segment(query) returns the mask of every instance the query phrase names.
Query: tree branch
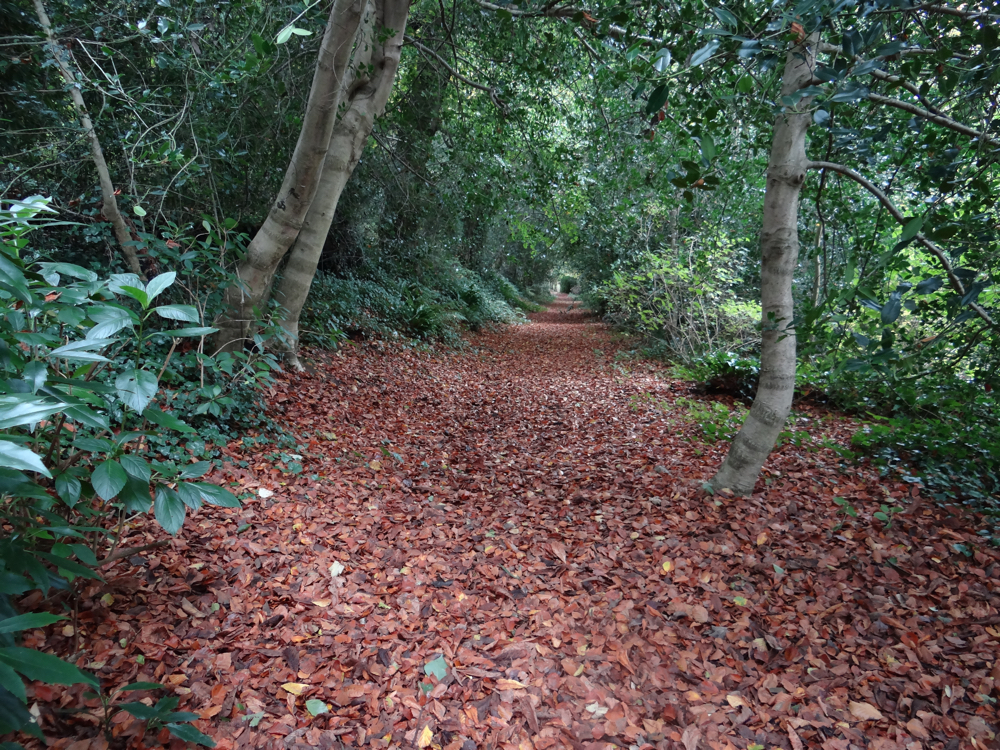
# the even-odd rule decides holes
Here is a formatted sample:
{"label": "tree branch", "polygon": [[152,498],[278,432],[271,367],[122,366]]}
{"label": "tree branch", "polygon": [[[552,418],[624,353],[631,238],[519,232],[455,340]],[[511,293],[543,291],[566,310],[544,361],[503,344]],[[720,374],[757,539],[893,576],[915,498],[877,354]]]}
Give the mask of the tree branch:
{"label": "tree branch", "polygon": [[980,18],[986,18],[995,19],[1000,18],[1000,15],[983,12],[973,12],[962,10],[944,5],[935,3],[927,3],[907,8],[898,8],[898,11],[906,12],[921,11],[953,16],[968,20]]}
{"label": "tree branch", "polygon": [[957,121],[944,115],[936,114],[918,106],[901,100],[872,93],[869,93],[868,98],[871,101],[900,109],[960,133],[980,140],[994,147],[1000,147],[1000,140]]}
{"label": "tree branch", "polygon": [[497,5],[486,0],[475,0],[476,4],[486,10],[495,11],[504,11],[516,17],[571,17],[579,13],[586,12],[581,9],[573,6],[566,6],[560,7],[550,4],[546,5],[543,9],[534,11],[518,9],[510,6],[505,7]]}
{"label": "tree branch", "polygon": [[871,76],[879,80],[901,87],[912,94],[923,102],[925,108],[933,114],[941,116],[941,112],[931,105],[927,103],[926,99],[921,93],[918,87],[898,76],[889,74],[879,69],[870,72]]}
{"label": "tree branch", "polygon": [[[846,166],[835,163],[823,161],[814,161],[807,164],[807,169],[819,169],[832,171],[849,178],[856,182],[877,198],[880,202],[898,223],[905,224],[906,218],[883,191],[862,175]],[[917,233],[914,238],[935,256],[945,271],[951,286],[960,296],[964,296],[966,290],[961,281],[955,273],[951,263],[942,249],[922,233]],[[982,320],[992,327],[995,323],[989,313],[977,303],[973,302],[970,306]]]}
{"label": "tree branch", "polygon": [[484,91],[488,93],[492,102],[502,111],[506,112],[507,108],[497,94],[495,88],[474,81],[461,74],[433,50],[409,36],[405,36],[404,41],[413,46],[419,51],[424,54],[432,57],[446,69],[451,75],[470,86],[476,89]]}

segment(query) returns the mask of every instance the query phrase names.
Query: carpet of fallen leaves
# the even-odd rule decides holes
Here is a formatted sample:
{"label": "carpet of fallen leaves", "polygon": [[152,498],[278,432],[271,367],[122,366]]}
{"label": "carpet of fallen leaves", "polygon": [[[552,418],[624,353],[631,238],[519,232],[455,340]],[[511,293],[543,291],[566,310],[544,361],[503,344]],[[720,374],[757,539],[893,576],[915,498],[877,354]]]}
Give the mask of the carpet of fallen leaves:
{"label": "carpet of fallen leaves", "polygon": [[[248,496],[241,510],[202,509],[166,548],[117,562],[106,586],[87,591],[78,622],[85,654],[78,663],[95,671],[109,688],[140,680],[163,682],[221,748],[609,748],[906,748],[996,747],[1000,557],[975,535],[975,519],[921,501],[918,486],[883,480],[871,469],[846,466],[817,440],[846,441],[856,425],[842,417],[800,406],[795,428],[814,436],[802,446],[786,444],[771,457],[752,498],[711,497],[700,489],[722,458],[725,444],[706,444],[674,399],[691,396],[691,384],[674,380],[651,364],[615,359],[620,345],[609,331],[562,299],[528,324],[471,336],[463,352],[430,352],[373,342],[336,353],[313,352],[309,374],[284,376],[270,399],[272,414],[306,446],[300,474],[268,449],[232,443],[214,480]],[[52,708],[83,705],[82,690],[36,687],[32,691],[55,748],[102,750],[93,700],[89,712],[67,718]],[[112,726],[119,746],[153,746],[167,737],[118,712]],[[35,645],[67,653],[72,628],[29,634]],[[163,534],[148,523],[130,532],[133,545],[161,538]],[[873,516],[882,505],[904,507],[888,528]]]}

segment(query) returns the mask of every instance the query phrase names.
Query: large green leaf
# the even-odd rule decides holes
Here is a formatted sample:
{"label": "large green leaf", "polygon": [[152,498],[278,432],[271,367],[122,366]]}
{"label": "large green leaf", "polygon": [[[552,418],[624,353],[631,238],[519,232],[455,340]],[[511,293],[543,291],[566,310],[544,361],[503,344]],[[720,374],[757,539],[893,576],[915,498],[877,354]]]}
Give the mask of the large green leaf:
{"label": "large green leaf", "polygon": [[125,486],[128,480],[128,476],[121,464],[114,460],[108,460],[97,466],[90,478],[95,491],[103,500],[110,500],[117,496]]}
{"label": "large green leaf", "polygon": [[33,424],[64,408],[67,404],[60,402],[55,402],[29,394],[0,395],[0,429],[9,429],[16,426]]}
{"label": "large green leaf", "polygon": [[14,469],[35,471],[47,477],[51,477],[49,470],[45,467],[40,457],[30,450],[10,441],[0,438],[0,466]]}
{"label": "large green leaf", "polygon": [[221,487],[210,483],[200,482],[192,484],[199,489],[205,502],[214,505],[224,507],[242,507],[239,501],[233,494]]}
{"label": "large green leaf", "polygon": [[151,503],[149,481],[130,475],[127,484],[121,491],[118,496],[118,501],[123,504],[129,512],[138,513],[148,512]]}
{"label": "large green leaf", "polygon": [[[18,694],[13,693],[10,689],[17,689],[5,679],[0,682],[0,734],[9,734],[19,730],[39,738],[43,737],[41,731]],[[24,691],[23,682],[18,689],[23,693]],[[15,743],[3,743],[6,745]]]}
{"label": "large green leaf", "polygon": [[701,65],[712,57],[720,45],[719,40],[713,40],[708,43],[696,51],[692,56],[690,62],[690,67],[697,67]]}
{"label": "large green leaf", "polygon": [[218,331],[218,328],[208,327],[190,327],[170,330],[157,331],[155,335],[163,335],[173,337],[197,337],[208,336]]}
{"label": "large green leaf", "polygon": [[128,454],[120,457],[119,461],[129,476],[130,476],[148,483],[151,478],[151,469],[149,463],[144,459],[135,455]]}
{"label": "large green leaf", "polygon": [[159,484],[156,488],[154,506],[155,517],[160,524],[169,534],[174,535],[180,530],[183,525],[186,513],[186,507],[176,491],[163,484]]}
{"label": "large green leaf", "polygon": [[0,648],[0,660],[30,680],[38,680],[50,683],[68,685],[83,683],[98,687],[99,683],[95,677],[60,659],[53,655],[22,647]]}
{"label": "large green leaf", "polygon": [[48,357],[56,357],[71,360],[94,362],[106,362],[111,361],[96,351],[104,348],[116,340],[109,338],[95,338],[75,341],[55,349],[49,353]]}
{"label": "large green leaf", "polygon": [[131,368],[120,374],[116,379],[115,384],[119,398],[128,406],[137,412],[143,412],[158,390],[158,382],[156,377],[153,373],[135,368]]}
{"label": "large green leaf", "polygon": [[153,278],[146,286],[145,290],[149,300],[151,302],[163,291],[173,284],[176,278],[176,272],[170,271],[171,272],[162,273]]}
{"label": "large green leaf", "polygon": [[668,91],[666,85],[658,85],[651,93],[645,109],[647,115],[657,112],[663,106],[667,99]]}
{"label": "large green leaf", "polygon": [[200,319],[197,309],[193,306],[187,305],[165,305],[155,308],[155,312],[161,317],[166,319],[197,323]]}
{"label": "large green leaf", "polygon": [[149,421],[161,427],[172,430],[188,433],[196,432],[196,430],[187,424],[171,414],[162,411],[154,407],[150,407],[143,411],[143,417]]}
{"label": "large green leaf", "polygon": [[[20,701],[26,701],[26,692],[23,680],[11,667],[4,663],[0,663],[0,684],[15,695]],[[0,727],[3,723],[3,717],[0,715]]]}
{"label": "large green leaf", "polygon": [[202,476],[212,469],[212,463],[209,461],[201,461],[183,466],[178,473],[178,478],[183,479],[196,479]]}
{"label": "large green leaf", "polygon": [[65,616],[48,613],[29,613],[7,618],[0,621],[0,634],[12,633],[30,629],[40,628],[58,621],[66,619]]}

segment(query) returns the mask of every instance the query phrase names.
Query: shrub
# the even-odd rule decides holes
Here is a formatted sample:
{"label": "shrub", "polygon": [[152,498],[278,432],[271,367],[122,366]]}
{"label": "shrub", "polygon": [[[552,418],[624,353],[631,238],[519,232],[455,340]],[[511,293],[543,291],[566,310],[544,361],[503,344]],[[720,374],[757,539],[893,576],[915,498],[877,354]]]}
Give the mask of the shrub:
{"label": "shrub", "polygon": [[310,292],[309,300],[303,313],[302,338],[307,343],[324,347],[336,346],[347,337],[397,337],[402,335],[425,340],[437,340],[452,344],[459,343],[461,329],[479,330],[482,326],[517,323],[524,319],[517,308],[529,308],[531,304],[521,300],[514,286],[498,275],[484,277],[454,264],[425,271],[422,280],[394,278],[381,271],[368,270],[365,277],[340,278],[318,273]]}
{"label": "shrub", "polygon": [[[0,524],[0,694],[0,734],[21,730],[39,736],[37,725],[24,706],[25,692],[21,677],[61,684],[86,683],[98,688],[95,678],[47,653],[12,647],[12,634],[63,619],[47,613],[15,614],[12,599],[36,589],[46,596],[52,588],[71,593],[75,579],[99,579],[99,564],[127,551],[117,549],[125,517],[150,512],[170,535],[179,532],[188,511],[207,503],[237,508],[239,501],[225,489],[199,480],[213,468],[210,461],[194,461],[182,450],[183,460],[148,460],[149,441],[168,435],[192,435],[196,431],[168,409],[168,399],[161,394],[160,379],[179,341],[203,338],[216,330],[200,325],[200,313],[192,305],[160,304],[175,281],[175,272],[162,272],[145,284],[133,274],[116,274],[105,280],[90,270],[68,263],[26,263],[28,234],[47,208],[45,199],[33,197],[0,211],[0,371]],[[164,724],[174,735],[210,744],[210,740],[185,723],[191,716],[170,711],[163,712]],[[157,340],[173,340],[169,353],[156,357]]]}
{"label": "shrub", "polygon": [[628,267],[616,270],[611,279],[588,291],[585,296],[588,307],[602,313],[608,322],[645,337],[671,360],[689,363],[708,352],[740,349],[759,340],[760,307],[757,303],[738,299],[725,271],[715,266],[704,266],[677,263],[673,255],[646,252]]}
{"label": "shrub", "polygon": [[751,401],[756,392],[760,366],[759,357],[730,351],[715,351],[694,359],[688,364],[678,367],[678,371],[683,375],[697,381],[699,385],[698,390],[703,393],[720,394],[728,394],[745,401]]}

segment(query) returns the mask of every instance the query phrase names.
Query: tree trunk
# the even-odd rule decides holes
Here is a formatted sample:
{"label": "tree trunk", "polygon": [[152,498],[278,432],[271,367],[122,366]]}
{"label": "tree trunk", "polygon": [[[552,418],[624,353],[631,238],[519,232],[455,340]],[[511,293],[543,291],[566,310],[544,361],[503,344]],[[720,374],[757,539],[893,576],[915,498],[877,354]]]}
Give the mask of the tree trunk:
{"label": "tree trunk", "polygon": [[276,268],[296,238],[316,193],[340,101],[342,85],[365,4],[365,0],[335,0],[322,41],[299,138],[277,197],[264,223],[252,240],[237,270],[238,283],[228,288],[224,297],[225,313],[216,324],[219,330],[215,337],[215,348],[221,350],[239,349],[251,335],[255,319],[255,309],[266,302]]}
{"label": "tree trunk", "polygon": [[[796,339],[793,325],[793,275],[797,263],[799,246],[797,227],[799,197],[809,163],[805,151],[806,133],[811,120],[808,97],[776,117],[771,154],[768,166],[761,240],[762,262],[761,285],[762,315],[762,341],[759,385],[752,407],[723,464],[710,483],[714,490],[728,489],[740,495],[750,494],[765,460],[772,449],[790,411],[794,391],[796,363]],[[809,85],[814,67],[818,33],[788,52],[784,69],[781,96],[787,96]]]}
{"label": "tree trunk", "polygon": [[347,95],[348,108],[335,127],[326,156],[319,189],[292,250],[277,290],[276,299],[283,309],[280,324],[289,336],[288,357],[294,368],[302,370],[297,358],[299,320],[342,192],[359,161],[376,117],[383,113],[398,69],[408,9],[408,0],[376,0],[375,30],[386,29],[394,35],[383,41],[375,40],[370,46],[372,78],[368,78],[361,68],[368,66],[368,60],[359,60],[352,67],[359,72]]}
{"label": "tree trunk", "polygon": [[35,0],[34,5],[39,22],[45,34],[52,56],[68,86],[70,95],[79,120],[90,146],[92,157],[98,174],[102,197],[102,216],[112,224],[113,230],[130,270],[145,281],[146,278],[142,270],[131,234],[119,210],[114,187],[99,139],[86,107],[79,83],[70,64],[69,52],[60,46],[56,40],[42,0]]}

